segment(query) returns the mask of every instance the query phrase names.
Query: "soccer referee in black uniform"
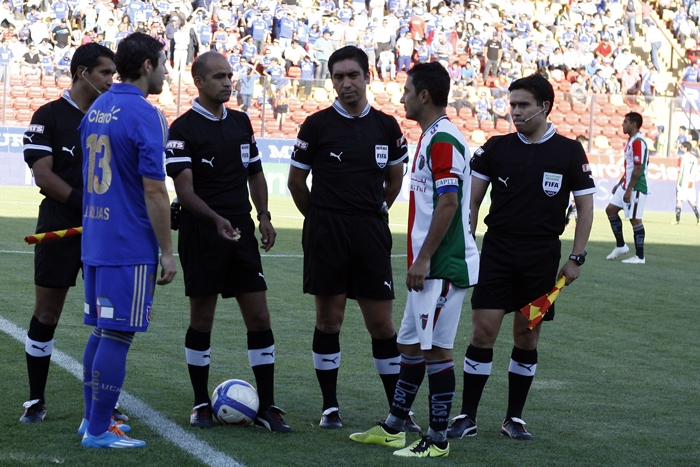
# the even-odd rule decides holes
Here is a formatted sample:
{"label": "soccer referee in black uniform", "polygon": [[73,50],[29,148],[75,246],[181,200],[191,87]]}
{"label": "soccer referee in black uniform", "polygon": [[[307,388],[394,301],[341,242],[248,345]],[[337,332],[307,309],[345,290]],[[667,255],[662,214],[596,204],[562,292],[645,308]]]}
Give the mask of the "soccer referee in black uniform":
{"label": "soccer referee in black uniform", "polygon": [[[85,114],[98,96],[109,89],[116,70],[112,51],[94,42],[77,48],[71,62],[70,71],[73,78],[72,85],[60,98],[44,105],[35,112],[24,136],[24,157],[44,198],[40,206],[36,232],[40,233],[82,226],[82,152],[78,127]],[[25,344],[30,393],[21,422],[36,423],[44,420],[46,409],[44,393],[52,354],[54,333],[60,318],[69,288],[76,285],[76,278],[82,267],[80,236],[35,245],[35,305]]]}
{"label": "soccer referee in black uniform", "polygon": [[[520,440],[533,439],[521,417],[538,362],[537,349],[541,323],[531,331],[527,329],[529,322],[518,310],[551,290],[557,279],[564,275],[568,285],[579,277],[592,224],[595,187],[586,155],[580,143],[557,134],[552,124],[547,122],[547,116],[552,110],[554,94],[551,84],[542,75],[535,74],[515,81],[509,86],[511,115],[518,132],[491,138],[473,153],[472,163],[471,231],[476,232],[479,207],[491,184],[491,206],[485,221],[488,228],[483,240],[480,264],[479,281],[472,294],[472,337],[465,356],[463,406],[460,414],[448,431],[448,437],[457,438],[477,435],[476,412],[483,389],[491,372],[494,345],[505,314],[514,311],[513,328],[514,344],[510,362],[508,407],[501,431],[504,436]],[[561,243],[558,237],[564,232],[570,193],[574,196],[578,217],[571,254],[560,269]],[[545,315],[544,320],[552,320],[553,308]]]}
{"label": "soccer referee in black uniform", "polygon": [[281,417],[285,412],[274,403],[274,376],[275,346],[266,299],[266,285],[255,235],[255,226],[250,214],[249,192],[256,209],[263,250],[268,251],[274,246],[276,235],[268,208],[267,186],[250,120],[245,113],[225,108],[232,94],[231,67],[223,55],[213,51],[199,55],[192,67],[192,73],[199,95],[192,108],[172,123],[166,150],[166,170],[173,179],[182,211],[179,217],[180,231],[178,249],[184,273],[185,291],[191,304],[190,325],[185,338],[186,357],[195,400],[190,420],[191,425],[204,428],[213,426],[208,380],[211,351],[210,340],[218,295],[236,298],[247,329],[248,357],[256,379],[260,409],[254,425],[276,432],[292,432]]}
{"label": "soccer referee in black uniform", "polygon": [[[370,79],[367,55],[360,49],[347,45],[331,54],[328,64],[337,98],[331,107],[309,116],[301,126],[292,156],[288,185],[296,205],[305,218],[303,234],[304,262],[304,292],[315,295],[316,325],[313,340],[314,365],[323,396],[323,414],[319,425],[324,428],[342,427],[336,391],[340,354],[339,333],[342,325],[347,298],[356,299],[362,311],[366,326],[371,336],[374,362],[383,382],[389,404],[392,399],[398,376],[400,360],[392,318],[394,291],[390,257],[392,238],[386,219],[386,213],[400,191],[407,152],[406,142],[395,119],[371,107],[365,94]],[[313,188],[309,190],[305,181],[313,170]]]}

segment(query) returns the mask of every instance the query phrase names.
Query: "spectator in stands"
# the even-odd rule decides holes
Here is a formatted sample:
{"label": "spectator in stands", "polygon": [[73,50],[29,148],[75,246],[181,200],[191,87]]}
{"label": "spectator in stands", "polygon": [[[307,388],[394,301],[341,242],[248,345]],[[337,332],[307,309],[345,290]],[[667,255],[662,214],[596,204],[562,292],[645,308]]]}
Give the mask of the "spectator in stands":
{"label": "spectator in stands", "polygon": [[57,57],[65,54],[70,48],[72,44],[70,27],[66,18],[62,18],[58,25],[54,26],[51,31],[51,38],[54,45],[54,50]]}
{"label": "spectator in stands", "polygon": [[590,83],[590,88],[591,92],[598,94],[602,94],[606,93],[606,81],[602,74],[602,68],[597,68],[595,72],[591,78]]}
{"label": "spectator in stands", "polygon": [[507,98],[507,93],[500,92],[492,104],[492,110],[494,130],[495,128],[496,130],[499,119],[504,119],[508,124],[508,131],[510,131],[510,126],[512,119],[510,113],[510,104]]}
{"label": "spectator in stands", "polygon": [[683,71],[681,81],[684,82],[689,82],[693,83],[697,82],[700,75],[700,60],[695,60],[692,64],[687,66]]}
{"label": "spectator in stands", "polygon": [[40,55],[45,56],[53,56],[54,54],[54,50],[52,45],[48,37],[44,37],[41,41],[37,46],[37,50]]}
{"label": "spectator in stands", "polygon": [[315,74],[315,70],[316,64],[310,55],[306,54],[303,58],[299,66],[301,70],[301,74],[298,85],[301,87],[304,86],[304,93],[306,98],[310,98],[314,78]]}
{"label": "spectator in stands", "polygon": [[288,112],[289,97],[290,97],[288,84],[284,83],[277,90],[274,94],[274,98],[273,107],[279,130],[282,130],[285,119]]}
{"label": "spectator in stands", "polygon": [[484,122],[488,121],[492,121],[491,106],[491,102],[488,94],[486,91],[482,91],[479,98],[477,100],[474,105],[474,110],[476,117],[478,121],[478,126],[480,130]]}
{"label": "spectator in stands", "polygon": [[288,79],[284,78],[285,72],[284,68],[281,66],[278,58],[274,57],[272,60],[271,65],[263,70],[263,75],[268,77],[268,91],[272,96],[282,83]]}
{"label": "spectator in stands", "polygon": [[456,115],[460,116],[461,109],[464,107],[472,107],[468,99],[468,93],[463,82],[459,82],[451,87],[450,101],[450,105],[456,109]]}
{"label": "spectator in stands", "polygon": [[417,63],[428,63],[430,60],[431,51],[426,39],[424,38],[419,41],[417,48],[416,49],[416,59]]}
{"label": "spectator in stands", "polygon": [[498,32],[494,31],[491,39],[488,40],[485,45],[486,53],[486,62],[483,76],[483,80],[485,83],[491,74],[496,76],[503,54],[503,47]]}
{"label": "spectator in stands", "polygon": [[239,80],[241,84],[239,93],[242,101],[241,111],[246,112],[252,104],[254,94],[256,77],[260,76],[259,75],[252,66],[245,64],[245,58],[241,58],[241,62],[245,65],[244,71],[239,74]]}
{"label": "spectator in stands", "polygon": [[396,46],[396,50],[398,57],[398,62],[397,71],[407,71],[410,69],[412,58],[414,51],[414,43],[410,32],[405,32],[397,41]]}
{"label": "spectator in stands", "polygon": [[396,66],[395,62],[394,53],[391,49],[387,49],[379,53],[379,58],[377,64],[377,69],[380,74],[380,78],[384,81],[386,81],[387,75],[387,71],[389,71],[391,80],[394,80],[396,76]]}
{"label": "spectator in stands", "polygon": [[[319,64],[316,70],[316,80],[325,80],[328,73],[328,60],[332,52],[334,51],[332,43],[330,41],[330,31],[325,30],[321,38],[320,38],[314,43],[313,47],[315,54],[315,59]],[[371,67],[375,62],[370,62]]]}
{"label": "spectator in stands", "polygon": [[33,43],[29,43],[28,50],[22,57],[20,63],[20,72],[23,83],[26,87],[27,83],[26,77],[28,74],[39,75],[40,80],[43,76],[43,69],[41,63],[41,58],[36,49],[36,47]]}
{"label": "spectator in stands", "polygon": [[9,73],[9,67],[14,56],[12,50],[8,46],[7,42],[7,38],[3,37],[0,41],[0,80],[4,83],[6,77]]}
{"label": "spectator in stands", "polygon": [[344,26],[342,46],[346,46],[350,45],[354,46],[358,46],[359,42],[360,35],[360,31],[355,24],[354,18],[350,18],[347,25]]}
{"label": "spectator in stands", "polygon": [[567,101],[569,101],[572,112],[574,109],[574,105],[577,103],[583,104],[587,111],[588,107],[588,97],[586,85],[583,75],[578,75],[575,82],[571,86],[570,90],[566,97]]}
{"label": "spectator in stands", "polygon": [[461,74],[461,81],[464,85],[468,86],[472,86],[476,85],[477,79],[477,73],[471,61],[467,61],[464,67],[462,67]]}
{"label": "spectator in stands", "polygon": [[70,53],[66,52],[58,61],[56,64],[55,79],[57,86],[62,75],[66,75],[70,78],[71,77],[70,68],[71,61],[71,57]]}
{"label": "spectator in stands", "polygon": [[299,44],[297,40],[292,40],[291,44],[283,51],[283,57],[285,61],[285,71],[288,75],[289,71],[289,68],[293,66],[299,66],[299,64],[302,60],[304,56],[308,55],[306,51]]}
{"label": "spectator in stands", "polygon": [[661,31],[651,19],[647,21],[646,41],[650,44],[651,48],[650,53],[651,60],[656,70],[660,69],[658,57],[658,52],[663,42],[664,38],[663,34]]}

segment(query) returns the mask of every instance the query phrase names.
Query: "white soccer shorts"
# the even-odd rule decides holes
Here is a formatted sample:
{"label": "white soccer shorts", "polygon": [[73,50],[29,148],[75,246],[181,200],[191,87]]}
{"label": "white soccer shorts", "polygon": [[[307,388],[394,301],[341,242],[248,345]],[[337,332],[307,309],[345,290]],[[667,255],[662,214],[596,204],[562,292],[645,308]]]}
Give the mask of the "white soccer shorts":
{"label": "white soccer shorts", "polygon": [[398,344],[409,345],[420,344],[421,350],[429,350],[434,346],[452,350],[460,319],[463,302],[467,289],[456,287],[447,280],[439,279],[427,279],[424,284],[424,290],[419,292],[415,291],[408,292],[406,305],[397,339]]}
{"label": "white soccer shorts", "polygon": [[647,195],[633,189],[631,197],[630,203],[625,203],[623,198],[625,191],[622,187],[618,187],[611,199],[610,204],[622,208],[626,219],[642,219],[647,196]]}

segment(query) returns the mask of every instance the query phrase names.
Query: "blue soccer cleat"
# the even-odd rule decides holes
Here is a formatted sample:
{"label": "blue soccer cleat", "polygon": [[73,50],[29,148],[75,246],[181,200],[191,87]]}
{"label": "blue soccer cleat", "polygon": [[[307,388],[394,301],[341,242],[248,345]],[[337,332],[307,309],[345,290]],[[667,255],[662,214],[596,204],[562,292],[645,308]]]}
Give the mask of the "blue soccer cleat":
{"label": "blue soccer cleat", "polygon": [[133,439],[129,437],[116,426],[110,426],[109,430],[101,435],[97,436],[92,435],[86,430],[81,443],[83,447],[90,448],[112,448],[121,449],[142,447],[146,445],[145,441]]}

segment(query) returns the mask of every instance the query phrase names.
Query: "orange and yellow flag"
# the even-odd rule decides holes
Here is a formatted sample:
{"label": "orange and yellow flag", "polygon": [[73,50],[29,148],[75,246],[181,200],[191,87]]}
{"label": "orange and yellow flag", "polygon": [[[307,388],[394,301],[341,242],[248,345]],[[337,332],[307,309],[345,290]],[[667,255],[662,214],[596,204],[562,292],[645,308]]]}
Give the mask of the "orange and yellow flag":
{"label": "orange and yellow flag", "polygon": [[538,325],[559,294],[565,283],[566,277],[562,276],[557,282],[552,290],[546,294],[525,306],[520,310],[530,322],[528,329],[531,330]]}
{"label": "orange and yellow flag", "polygon": [[78,235],[82,234],[82,227],[76,227],[63,230],[40,233],[32,235],[27,236],[24,240],[29,244],[33,244],[46,242],[56,240],[67,237]]}

